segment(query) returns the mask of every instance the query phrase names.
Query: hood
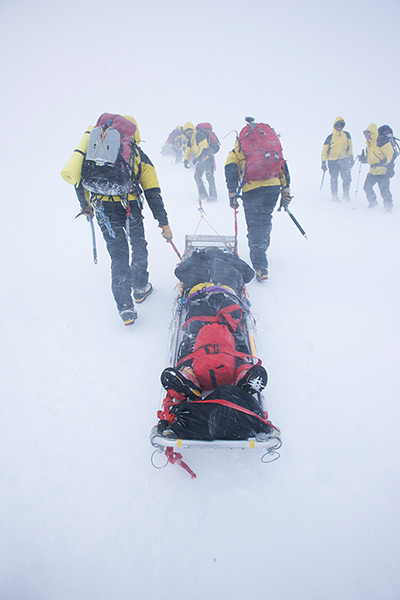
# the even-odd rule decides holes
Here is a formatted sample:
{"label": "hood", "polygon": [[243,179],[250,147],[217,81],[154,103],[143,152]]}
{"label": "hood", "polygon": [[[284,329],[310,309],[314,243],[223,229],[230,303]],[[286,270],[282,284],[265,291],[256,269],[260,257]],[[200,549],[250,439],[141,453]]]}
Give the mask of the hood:
{"label": "hood", "polygon": [[337,122],[342,121],[344,122],[344,127],[346,124],[346,123],[343,117],[339,116],[335,119],[333,127],[335,130],[335,126]]}
{"label": "hood", "polygon": [[194,123],[188,122],[183,126],[183,129],[184,131],[188,129],[190,129],[194,131],[195,129],[194,125],[192,124]]}
{"label": "hood", "polygon": [[137,122],[132,116],[124,115],[123,117],[131,122],[135,125],[136,125],[136,131],[134,135],[134,139],[137,145],[138,144],[142,141],[141,140],[139,130]]}
{"label": "hood", "polygon": [[367,131],[371,132],[372,136],[372,140],[370,141],[376,141],[378,137],[378,129],[376,124],[375,123],[371,123],[364,131]]}

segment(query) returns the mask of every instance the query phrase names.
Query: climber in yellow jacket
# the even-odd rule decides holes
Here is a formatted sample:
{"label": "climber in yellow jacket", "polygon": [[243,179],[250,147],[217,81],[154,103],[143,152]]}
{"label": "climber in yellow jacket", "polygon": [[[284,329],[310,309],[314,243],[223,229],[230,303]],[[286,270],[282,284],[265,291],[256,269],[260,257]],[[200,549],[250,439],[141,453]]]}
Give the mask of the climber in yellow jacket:
{"label": "climber in yellow jacket", "polygon": [[328,135],[323,145],[321,158],[322,162],[321,167],[324,172],[329,169],[332,200],[337,202],[339,201],[338,192],[338,180],[340,174],[343,184],[343,199],[349,202],[350,198],[351,170],[354,164],[352,141],[350,133],[344,130],[345,122],[343,118],[339,116],[335,119],[332,133]]}
{"label": "climber in yellow jacket", "polygon": [[[62,173],[64,179],[74,184],[81,207],[81,214],[88,216],[95,215],[104,237],[111,260],[111,283],[112,291],[120,316],[126,325],[131,325],[138,316],[133,301],[141,304],[154,289],[149,281],[147,244],[143,223],[142,209],[143,205],[142,191],[154,217],[162,231],[162,235],[168,242],[173,239],[162,197],[160,187],[155,169],[150,159],[139,146],[140,136],[136,121],[131,117],[104,113],[99,119],[95,128],[89,128],[86,144],[80,144],[77,151],[81,156],[80,167],[70,170],[66,167]],[[121,137],[121,145],[118,137],[118,148],[123,147],[122,160],[125,167],[120,170],[127,180],[114,182],[117,162],[110,167],[101,164],[100,153],[102,140],[106,139],[108,128],[111,133],[119,132]],[[100,141],[89,142],[97,129]],[[89,158],[89,153],[93,150],[98,153],[94,158]],[[107,157],[112,142],[106,146],[105,155]],[[126,193],[114,193],[120,189],[125,189]]]}
{"label": "climber in yellow jacket", "polygon": [[225,178],[228,190],[230,206],[234,208],[238,208],[238,199],[237,190],[240,181],[244,213],[248,231],[247,236],[251,262],[256,273],[256,278],[259,283],[268,279],[268,263],[267,252],[270,242],[272,227],[272,215],[280,195],[282,206],[287,208],[292,198],[290,188],[290,175],[287,162],[283,161],[281,168],[277,174],[268,178],[260,178],[252,180],[246,180],[246,173],[248,169],[246,162],[246,157],[240,145],[239,140],[236,140],[234,148],[228,155],[225,165]]}
{"label": "climber in yellow jacket", "polygon": [[391,140],[393,133],[390,127],[386,125],[378,129],[375,123],[371,123],[363,132],[366,140],[366,155],[363,151],[359,158],[362,163],[367,163],[371,166],[364,184],[364,189],[369,204],[367,208],[373,208],[378,204],[376,195],[373,188],[377,183],[383,200],[384,208],[387,212],[391,212],[393,205],[392,195],[390,189],[390,177],[394,175],[394,166],[395,152]]}
{"label": "climber in yellow jacket", "polygon": [[[184,159],[184,167],[189,169],[189,162],[192,157],[192,163],[195,167],[195,172],[194,176],[198,190],[200,203],[202,200],[217,201],[217,195],[214,174],[215,167],[213,155],[205,133],[201,129],[196,129],[191,122],[187,122],[184,126],[184,130],[187,140],[187,144]],[[208,194],[202,178],[205,173],[209,188]]]}

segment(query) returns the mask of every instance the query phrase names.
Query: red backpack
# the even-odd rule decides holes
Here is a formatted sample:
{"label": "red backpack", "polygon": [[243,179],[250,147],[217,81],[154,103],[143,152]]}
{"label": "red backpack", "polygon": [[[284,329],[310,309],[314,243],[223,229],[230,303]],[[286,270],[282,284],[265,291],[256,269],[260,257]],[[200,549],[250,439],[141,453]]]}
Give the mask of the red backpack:
{"label": "red backpack", "polygon": [[[235,358],[253,358],[261,365],[261,360],[246,353],[238,352],[235,347],[235,340],[231,331],[235,331],[241,326],[242,308],[234,304],[220,310],[215,317],[207,316],[194,316],[187,320],[183,326],[184,329],[191,321],[205,321],[209,323],[201,327],[197,335],[193,352],[180,360],[177,365],[189,359],[193,359],[193,370],[202,390],[209,390],[223,384],[232,384],[234,379],[236,364]],[[235,311],[239,311],[240,318],[232,316]]]}
{"label": "red backpack", "polygon": [[243,182],[247,183],[251,181],[267,180],[278,176],[281,169],[285,162],[283,156],[282,147],[278,136],[274,130],[267,124],[261,123],[251,123],[244,127],[239,134],[239,146],[245,156],[246,161],[245,172]]}
{"label": "red backpack", "polygon": [[205,135],[209,144],[212,153],[215,154],[219,151],[220,147],[220,143],[212,127],[211,123],[207,122],[203,122],[196,125],[196,129],[202,131]]}
{"label": "red backpack", "polygon": [[212,323],[206,325],[201,328],[197,336],[194,349],[193,364],[193,369],[196,377],[202,389],[209,390],[214,388],[222,384],[232,383],[235,371],[235,344],[233,336],[226,325],[218,323]]}

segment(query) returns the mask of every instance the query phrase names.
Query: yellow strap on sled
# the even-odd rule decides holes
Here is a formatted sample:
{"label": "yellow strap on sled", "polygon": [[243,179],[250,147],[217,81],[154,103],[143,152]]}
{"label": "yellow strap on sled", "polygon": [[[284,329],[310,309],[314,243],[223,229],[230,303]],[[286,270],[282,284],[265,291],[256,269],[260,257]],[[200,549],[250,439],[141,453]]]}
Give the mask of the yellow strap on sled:
{"label": "yellow strap on sled", "polygon": [[[205,292],[207,292],[208,288],[212,288],[216,286],[216,284],[211,282],[203,282],[198,284],[192,288],[191,289],[188,296],[190,298],[192,294],[193,294],[204,289]],[[218,287],[220,287],[225,289],[235,294],[236,296],[236,292],[230,287],[225,285],[218,284]]]}

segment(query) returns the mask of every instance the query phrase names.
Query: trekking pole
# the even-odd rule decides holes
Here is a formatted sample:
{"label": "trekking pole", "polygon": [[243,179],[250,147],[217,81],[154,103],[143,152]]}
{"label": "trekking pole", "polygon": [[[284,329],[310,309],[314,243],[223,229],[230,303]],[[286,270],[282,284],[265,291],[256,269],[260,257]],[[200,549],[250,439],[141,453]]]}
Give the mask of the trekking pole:
{"label": "trekking pole", "polygon": [[93,257],[94,263],[97,264],[98,263],[97,254],[96,240],[95,236],[95,232],[92,215],[86,214],[83,212],[81,212],[77,214],[75,218],[77,218],[80,216],[85,215],[90,224],[91,230],[92,243]]}
{"label": "trekking pole", "polygon": [[[298,229],[305,238],[308,239],[308,238],[305,231],[295,217],[287,207],[285,208],[284,206],[284,210],[289,216]],[[281,204],[278,209],[278,213],[282,209],[283,205]]]}
{"label": "trekking pole", "polygon": [[326,171],[323,172],[321,183],[320,186],[320,192],[322,189],[323,185]]}
{"label": "trekking pole", "polygon": [[357,196],[359,183],[361,170],[362,166],[363,163],[360,160],[360,165],[357,178],[356,188],[354,198],[354,206],[356,203],[356,198]]}

